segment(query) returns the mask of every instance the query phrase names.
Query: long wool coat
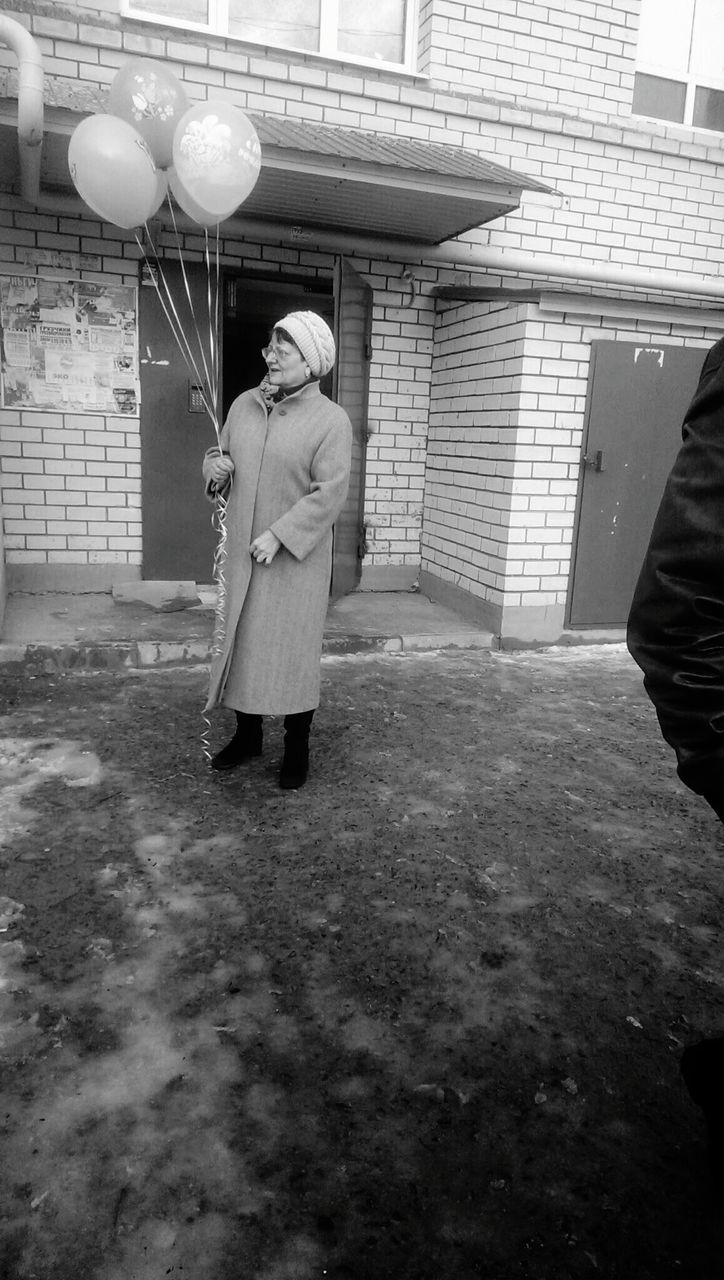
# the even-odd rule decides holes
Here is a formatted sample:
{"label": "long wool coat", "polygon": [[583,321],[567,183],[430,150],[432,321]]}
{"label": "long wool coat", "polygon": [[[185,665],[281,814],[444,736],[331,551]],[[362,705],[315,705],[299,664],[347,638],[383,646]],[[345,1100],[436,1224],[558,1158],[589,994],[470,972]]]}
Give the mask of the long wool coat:
{"label": "long wool coat", "polygon": [[[222,642],[212,664],[207,710],[220,704],[248,714],[282,715],[314,709],[319,703],[320,659],[331,577],[332,527],[346,499],[350,475],[352,428],[346,412],[322,394],[314,381],[268,408],[258,387],[244,393],[233,402],[221,435],[222,450],[234,461],[235,472],[227,500],[227,552],[224,567],[226,602]],[[249,552],[252,539],[270,529],[282,544],[270,565],[256,563]],[[212,493],[207,462],[219,449],[209,449],[203,463],[208,495]]]}

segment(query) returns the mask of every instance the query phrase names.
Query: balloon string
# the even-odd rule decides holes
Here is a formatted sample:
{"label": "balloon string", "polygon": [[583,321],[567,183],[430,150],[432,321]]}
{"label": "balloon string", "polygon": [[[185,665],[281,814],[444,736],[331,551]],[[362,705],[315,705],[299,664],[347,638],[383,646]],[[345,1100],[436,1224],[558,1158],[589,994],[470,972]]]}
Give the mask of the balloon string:
{"label": "balloon string", "polygon": [[[207,232],[206,237],[207,298],[209,320],[209,356],[211,364],[211,377],[206,360],[203,344],[195,319],[190,291],[176,221],[171,211],[189,308],[194,321],[199,348],[207,377],[206,386],[202,382],[190,343],[184,330],[150,230],[146,225],[148,241],[155,259],[155,272],[137,232],[136,239],[146,264],[164,314],[186,364],[200,386],[201,399],[214,427],[219,451],[223,453],[218,412],[218,397],[220,368],[218,339],[220,276],[218,223],[216,230],[215,274],[216,282],[215,295],[212,300],[211,269]],[[217,492],[212,520],[212,526],[217,536],[213,566],[213,578],[217,587],[217,596],[213,637],[210,656],[212,663],[222,657],[226,633],[227,597],[225,567],[227,556],[227,506],[233,480],[231,477],[224,496]],[[212,758],[210,744],[211,722],[204,709],[202,716],[204,727],[201,733],[202,754],[210,765]],[[166,297],[161,291],[159,279],[163,285]],[[211,394],[211,402],[206,390],[207,385]]]}
{"label": "balloon string", "polygon": [[[158,278],[163,285],[166,296],[166,302],[157,285],[158,295],[170,325],[189,369],[194,375],[202,402],[212,422],[218,441],[220,433],[220,426],[213,402],[209,399],[208,386],[201,374],[182,323],[159,255],[149,232],[149,241],[154,254]],[[177,239],[182,268],[183,271],[183,258],[181,252],[180,243]]]}
{"label": "balloon string", "polygon": [[[188,308],[193,324],[207,384],[211,394],[211,401],[215,415],[217,398],[214,380],[210,371],[206,353],[196,317],[182,249],[182,244],[171,200],[169,205],[177,246]],[[213,342],[213,337],[210,332],[209,337],[210,347]]]}
{"label": "balloon string", "polygon": [[[215,296],[215,309],[214,330],[217,335],[217,342],[220,329],[220,248],[219,225],[217,222],[216,226],[215,245],[215,275],[216,279]],[[217,377],[216,384],[218,393],[221,351],[217,345]]]}
{"label": "balloon string", "polygon": [[[233,481],[232,476],[224,495],[218,495],[212,520],[217,536],[213,570],[213,576],[217,586],[217,599],[211,655],[211,662],[221,662],[226,634],[227,600],[225,568],[227,553],[227,504]],[[207,299],[209,318],[210,352],[212,375],[211,386],[215,411],[218,405],[220,363],[219,328],[219,298],[220,286],[219,245],[219,227],[217,222],[215,242],[215,290],[212,290],[212,278],[209,245],[208,229],[204,227],[205,237],[207,276]],[[211,728],[210,718],[203,712],[204,726],[201,739],[203,752],[209,766],[211,762],[210,740]]]}
{"label": "balloon string", "polygon": [[[213,636],[210,655],[211,663],[221,660],[226,636],[227,593],[226,588],[225,565],[227,557],[227,514],[228,498],[233,482],[233,476],[224,496],[217,494],[212,521],[212,525],[217,535],[217,542],[214,557],[213,576],[217,586],[217,597]],[[201,736],[202,751],[208,764],[212,758],[210,747],[211,721],[205,710],[201,712],[204,724]]]}
{"label": "balloon string", "polygon": [[212,392],[215,398],[215,406],[218,406],[218,400],[220,380],[221,348],[219,339],[220,329],[220,309],[219,305],[220,293],[220,278],[219,223],[216,227],[214,261],[215,270],[213,287],[210,256],[208,228],[204,227],[205,235],[205,241],[208,285],[207,296],[209,316],[209,332],[211,336]]}
{"label": "balloon string", "polygon": [[[202,383],[201,376],[186,338],[171,296],[169,286],[161,267],[160,259],[156,256],[155,266],[149,261],[142,243],[137,237],[138,245],[150,269],[151,279],[164,314],[184,359],[185,365],[193,377],[200,390],[201,401],[210,418],[216,434],[216,439],[219,439],[219,426]],[[159,277],[169,298],[169,304],[165,299],[159,284]]]}
{"label": "balloon string", "polygon": [[211,394],[216,408],[218,389],[218,372],[217,349],[212,309],[212,279],[210,257],[208,228],[204,227],[206,270],[207,268],[207,302],[209,333],[210,338],[209,345],[209,350],[211,369]]}
{"label": "balloon string", "polygon": [[[146,227],[149,242],[155,261],[151,263],[141,240],[136,232],[136,239],[143,257],[149,268],[149,273],[163,311],[188,370],[191,372],[198,387],[202,403],[213,425],[217,440],[220,449],[220,426],[215,404],[211,402],[183,327],[155,245],[148,227]],[[166,296],[162,292],[159,280],[163,286]]]}
{"label": "balloon string", "polygon": [[[164,272],[161,259],[152,237],[148,224],[146,224],[146,231],[154,259],[155,273],[151,269],[151,278],[168,322],[184,356],[187,365],[196,375],[200,381],[198,368],[185,333]],[[136,239],[147,262],[149,262],[144,247],[137,234]],[[160,280],[164,287],[166,298],[162,295],[158,280]]]}

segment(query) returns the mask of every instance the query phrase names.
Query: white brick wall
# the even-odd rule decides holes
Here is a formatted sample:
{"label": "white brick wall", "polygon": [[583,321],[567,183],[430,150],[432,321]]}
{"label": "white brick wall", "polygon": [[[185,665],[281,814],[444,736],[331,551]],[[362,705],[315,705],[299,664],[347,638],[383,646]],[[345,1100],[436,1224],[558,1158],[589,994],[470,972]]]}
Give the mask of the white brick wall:
{"label": "white brick wall", "polygon": [[[543,252],[580,252],[584,257],[706,273],[721,261],[724,226],[718,194],[724,157],[719,136],[641,123],[630,117],[639,0],[567,0],[545,5],[531,0],[489,0],[478,6],[450,0],[429,0],[421,6],[420,35],[427,81],[295,56],[267,58],[251,47],[211,38],[202,42],[126,19],[122,30],[114,6],[105,4],[96,18],[79,10],[81,21],[19,15],[35,33],[45,57],[48,101],[65,102],[79,80],[96,96],[87,109],[98,109],[103,92],[126,57],[137,52],[165,59],[185,79],[192,99],[224,89],[244,108],[460,145],[491,155],[557,187],[561,201],[548,208],[526,200],[521,212],[481,233],[482,241]],[[0,47],[0,64],[12,65],[12,53]],[[574,89],[558,84],[573,78]]]}
{"label": "white brick wall", "polygon": [[559,317],[543,313],[535,303],[447,303],[439,316],[434,363],[422,543],[422,569],[498,610],[565,605],[569,583],[592,340],[600,338],[708,347],[721,336],[721,329],[645,320],[623,322],[604,315],[597,319],[563,312]]}
{"label": "white brick wall", "polygon": [[425,31],[426,50],[424,68],[431,77],[450,86],[514,101],[522,98],[545,107],[558,106],[572,112],[596,112],[606,117],[616,110],[629,108],[632,90],[632,55],[635,50],[640,0],[610,0],[606,3],[593,3],[589,0],[516,0],[488,0],[473,5],[462,0],[446,0],[426,6]]}
{"label": "white brick wall", "polygon": [[368,567],[419,566],[427,430],[429,414],[434,308],[430,296],[413,297],[401,279],[402,266],[383,262],[373,262],[366,277],[375,290],[369,406],[370,435],[367,451],[367,479],[364,515],[369,552],[367,562]]}
{"label": "white brick wall", "polygon": [[17,564],[122,562],[137,565],[141,557],[140,475],[139,419],[117,419],[71,414],[6,410],[0,412],[0,472],[7,562]]}
{"label": "white brick wall", "polygon": [[[142,564],[140,422],[136,419],[0,410],[0,490],[6,535],[6,559],[8,564]],[[375,290],[373,353],[370,368],[370,421],[365,512],[369,547],[368,566],[419,565],[422,510],[432,351],[433,300],[427,295],[409,305],[409,288],[401,281],[402,264],[358,259],[353,263]],[[223,244],[222,260],[229,267],[279,272],[290,266],[295,275],[329,278],[335,260],[332,255],[265,245]],[[96,253],[111,245],[110,266],[124,265],[123,282],[135,281],[138,252],[134,239],[94,223],[91,237],[81,234],[87,224],[63,219],[67,230],[62,243],[65,252]],[[27,250],[37,248],[38,229],[29,236],[8,230],[5,241],[6,269],[17,271]],[[200,256],[203,242],[193,234],[184,238],[184,257]],[[113,272],[70,272],[101,281]],[[16,218],[25,227],[26,214],[15,200]],[[435,279],[435,270],[418,271],[419,276]],[[52,235],[44,219],[42,235]],[[126,250],[124,259],[114,258],[119,249]],[[57,274],[44,265],[42,275]],[[164,239],[174,247],[169,233]]]}
{"label": "white brick wall", "polygon": [[[115,2],[64,6],[59,16],[21,12],[13,15],[33,32],[44,55],[48,104],[97,111],[118,68],[132,53],[162,58],[185,80],[192,101],[222,89],[247,110],[465,146],[555,187],[553,197],[523,196],[519,211],[464,237],[466,242],[571,259],[713,276],[724,268],[724,150],[720,136],[638,121],[630,116],[639,0],[484,0],[420,0],[418,77],[299,55],[282,56],[231,41],[185,34],[119,17]],[[416,263],[419,293],[411,299],[393,245],[386,257],[365,257],[349,252],[375,290],[365,508],[371,569],[420,566],[423,501],[422,566],[500,605],[562,600],[566,588],[589,341],[579,320],[535,319],[531,310],[465,305],[436,315],[429,285],[439,280],[511,284],[509,277]],[[139,564],[139,422],[119,421],[0,413],[0,473],[8,561]],[[25,251],[43,249],[74,254],[85,278],[135,280],[137,250],[132,237],[98,221],[31,212],[13,197],[0,194],[0,272],[25,270]],[[283,232],[270,243],[224,242],[224,258],[233,266],[330,277],[334,255],[305,249]],[[15,93],[14,55],[0,46],[0,89]],[[82,266],[81,254],[99,256],[98,271]],[[186,238],[187,253],[203,252],[199,236]],[[691,341],[691,330],[670,333],[672,341]],[[625,329],[612,320],[600,323],[612,335]],[[454,362],[463,356],[462,380]]]}
{"label": "white brick wall", "polygon": [[[138,565],[142,564],[140,418],[0,409],[0,498],[5,536],[5,558],[8,565]],[[0,259],[0,273],[35,274],[25,257],[38,249],[61,249],[78,266],[59,270],[45,264],[36,274],[135,284],[140,253],[132,235],[91,220],[29,215],[18,199],[4,196],[7,207]],[[279,273],[290,263],[296,275],[329,276],[334,257],[268,245],[222,246],[223,262],[238,269],[264,268],[265,273]],[[196,235],[185,238],[184,255],[188,260],[201,256],[203,241]],[[88,255],[97,255],[97,270],[81,269]],[[170,233],[164,237],[170,248],[176,244]],[[208,423],[209,443],[213,443],[212,428]]]}
{"label": "white brick wall", "polygon": [[[509,564],[507,551],[509,511],[516,469],[516,416],[523,368],[526,308],[472,303],[441,310],[436,336],[425,489],[425,508],[422,544],[422,568],[488,602],[502,604]],[[522,571],[522,559],[512,567]]]}
{"label": "white brick wall", "polygon": [[[10,565],[140,563],[141,555],[139,419],[53,412],[0,409],[0,500],[3,512],[6,562]],[[0,274],[15,273],[129,283],[136,283],[136,263],[123,256],[123,235],[113,228],[103,228],[98,221],[31,213],[14,197],[4,197],[4,228],[0,253]],[[25,256],[39,250],[63,252],[78,264],[76,269],[43,267],[35,272]],[[80,270],[87,254],[97,255],[96,270]]]}

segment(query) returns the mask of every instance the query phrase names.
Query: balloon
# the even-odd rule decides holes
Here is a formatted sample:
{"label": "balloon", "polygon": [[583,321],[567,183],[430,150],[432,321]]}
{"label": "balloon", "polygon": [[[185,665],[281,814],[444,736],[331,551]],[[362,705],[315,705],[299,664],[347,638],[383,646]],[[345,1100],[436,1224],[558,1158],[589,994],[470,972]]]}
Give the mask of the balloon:
{"label": "balloon", "polygon": [[156,173],[157,188],[148,217],[150,217],[158,211],[167,195],[169,185],[167,173],[159,169]]}
{"label": "balloon", "polygon": [[99,114],[85,118],[76,128],[70,139],[68,158],[71,177],[80,195],[95,213],[115,225],[127,229],[142,225],[159,206],[159,186],[156,167],[145,140],[130,124],[114,116]]}
{"label": "balloon", "polygon": [[177,124],[173,144],[173,157],[177,180],[186,195],[205,216],[217,222],[229,216],[250,194],[258,178],[261,164],[261,151],[257,134],[247,116],[231,103],[222,100],[204,102],[189,109]]}
{"label": "balloon", "polygon": [[182,210],[194,221],[202,226],[209,227],[216,226],[233,212],[236,205],[225,214],[210,214],[199,205],[189,194],[186,190],[173,167],[168,170],[168,186],[174,198]]}
{"label": "balloon", "polygon": [[179,121],[188,109],[188,99],[184,88],[177,78],[162,62],[150,58],[134,57],[125,61],[114,77],[109,91],[109,112],[133,125],[145,140],[158,167],[165,168],[171,164],[174,132]]}

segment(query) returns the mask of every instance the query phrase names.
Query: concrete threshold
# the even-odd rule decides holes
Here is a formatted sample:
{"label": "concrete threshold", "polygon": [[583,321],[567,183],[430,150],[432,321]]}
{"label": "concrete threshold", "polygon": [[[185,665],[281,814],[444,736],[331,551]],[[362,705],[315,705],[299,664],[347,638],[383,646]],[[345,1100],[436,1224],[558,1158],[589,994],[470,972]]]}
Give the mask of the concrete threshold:
{"label": "concrete threshold", "polygon": [[[11,597],[0,644],[0,664],[19,665],[30,675],[77,671],[117,671],[209,665],[213,654],[214,598],[201,587],[201,607],[158,613],[137,602],[119,604],[107,595],[72,596],[59,594]],[[495,637],[417,593],[356,593],[330,604],[323,646],[323,656],[406,653],[456,648],[488,650],[497,646]]]}

